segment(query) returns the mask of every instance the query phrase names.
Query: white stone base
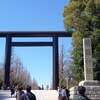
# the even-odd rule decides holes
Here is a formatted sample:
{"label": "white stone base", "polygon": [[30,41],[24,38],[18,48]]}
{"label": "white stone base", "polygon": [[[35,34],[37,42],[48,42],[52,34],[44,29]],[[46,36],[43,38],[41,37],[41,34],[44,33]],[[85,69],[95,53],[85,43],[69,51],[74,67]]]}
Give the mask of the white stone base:
{"label": "white stone base", "polygon": [[81,81],[79,84],[79,86],[100,86],[100,81],[94,80],[84,80],[85,81]]}
{"label": "white stone base", "polygon": [[[100,81],[96,81],[90,80],[89,81],[85,80],[86,81],[81,81],[79,84],[79,86],[84,86],[86,89],[86,95],[92,100],[100,100]],[[70,88],[70,93],[71,97],[70,95],[71,100],[78,100],[76,99],[78,95],[78,91],[76,90],[78,90],[78,86]]]}
{"label": "white stone base", "polygon": [[78,86],[77,86],[70,88],[70,100],[77,100],[78,96],[77,98],[78,94],[78,91],[77,93]]}

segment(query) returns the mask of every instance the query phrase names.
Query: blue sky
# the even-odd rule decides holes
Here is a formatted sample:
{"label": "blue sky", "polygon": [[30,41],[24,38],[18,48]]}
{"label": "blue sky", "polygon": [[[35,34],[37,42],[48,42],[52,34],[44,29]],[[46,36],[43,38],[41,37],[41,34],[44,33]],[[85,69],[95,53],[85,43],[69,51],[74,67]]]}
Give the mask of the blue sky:
{"label": "blue sky", "polygon": [[[68,2],[68,0],[0,0],[0,31],[62,31],[64,30],[63,17],[63,15],[62,17],[64,7]],[[17,48],[14,48],[15,53],[21,60],[26,68],[31,74],[32,77],[36,77],[35,78],[39,84],[40,85],[44,84],[44,85],[48,84],[50,85],[52,81],[52,48],[50,47],[24,47],[18,48],[20,47],[15,47]],[[69,50],[71,49],[71,39],[69,38],[62,38],[64,39],[59,39],[59,45],[63,44],[64,43],[66,50],[69,54]],[[0,39],[0,62],[3,62],[4,56],[4,45],[5,41],[4,39]],[[41,41],[44,40],[44,37],[42,40],[40,39],[34,39]],[[48,39],[44,41],[48,41],[51,39]],[[24,41],[28,40],[29,41],[29,39],[25,39]],[[32,37],[30,40],[33,40]],[[21,41],[23,40],[18,40]]]}
{"label": "blue sky", "polygon": [[0,30],[8,30],[6,31],[11,30],[11,31],[14,30],[37,30],[35,31],[40,30],[63,30],[64,27],[63,22],[63,17],[62,17],[64,5],[66,5],[68,1],[69,0],[0,0]]}

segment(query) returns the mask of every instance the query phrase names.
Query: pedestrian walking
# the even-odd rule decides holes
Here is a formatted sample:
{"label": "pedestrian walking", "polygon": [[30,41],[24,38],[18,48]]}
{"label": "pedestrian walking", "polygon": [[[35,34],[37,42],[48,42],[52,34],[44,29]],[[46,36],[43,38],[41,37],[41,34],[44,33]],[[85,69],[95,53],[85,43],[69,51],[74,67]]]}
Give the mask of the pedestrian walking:
{"label": "pedestrian walking", "polygon": [[66,90],[64,86],[62,86],[61,89],[61,100],[66,100],[67,98]]}
{"label": "pedestrian walking", "polygon": [[64,89],[66,90],[66,100],[70,100],[70,97],[69,99],[70,95],[70,91],[68,89]]}
{"label": "pedestrian walking", "polygon": [[15,89],[13,85],[11,88],[11,98],[12,96],[13,95],[15,94]]}
{"label": "pedestrian walking", "polygon": [[86,88],[82,86],[80,86],[78,87],[78,91],[79,95],[78,93],[78,99],[76,100],[91,100],[85,95],[86,89]]}
{"label": "pedestrian walking", "polygon": [[62,90],[61,87],[58,87],[58,96],[59,100],[61,100],[62,95],[61,90]]}
{"label": "pedestrian walking", "polygon": [[28,96],[27,96],[23,90],[23,87],[22,86],[18,86],[18,90],[16,94],[16,100],[29,100]]}
{"label": "pedestrian walking", "polygon": [[29,99],[30,100],[36,100],[36,98],[35,93],[34,95],[31,91],[31,86],[28,85],[26,89],[26,93]]}

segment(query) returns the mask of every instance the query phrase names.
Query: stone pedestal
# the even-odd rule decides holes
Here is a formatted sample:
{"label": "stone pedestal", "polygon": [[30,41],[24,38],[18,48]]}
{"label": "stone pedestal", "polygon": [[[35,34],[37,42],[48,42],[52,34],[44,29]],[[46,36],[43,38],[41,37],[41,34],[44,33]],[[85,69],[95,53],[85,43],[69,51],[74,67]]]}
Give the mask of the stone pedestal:
{"label": "stone pedestal", "polygon": [[[86,93],[85,94],[92,100],[100,100],[100,81],[90,80],[86,81],[81,81],[79,84],[79,86],[84,86],[86,89]],[[74,87],[73,86],[70,90],[70,99],[73,100],[77,100],[78,94],[78,86]]]}
{"label": "stone pedestal", "polygon": [[77,100],[78,96],[78,91],[77,93],[78,87],[79,86],[75,86],[75,87],[70,88],[70,100]]}
{"label": "stone pedestal", "polygon": [[86,89],[86,95],[92,100],[100,100],[100,81],[92,80],[88,80],[86,81],[81,81],[79,84],[79,86],[84,86]]}

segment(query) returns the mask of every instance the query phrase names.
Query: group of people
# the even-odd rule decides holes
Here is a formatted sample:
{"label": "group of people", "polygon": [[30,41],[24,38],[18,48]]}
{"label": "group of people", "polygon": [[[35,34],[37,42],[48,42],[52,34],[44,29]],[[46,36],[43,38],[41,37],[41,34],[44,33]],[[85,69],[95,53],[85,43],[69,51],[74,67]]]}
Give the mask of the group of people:
{"label": "group of people", "polygon": [[[34,95],[31,91],[31,86],[28,85],[26,89],[26,92],[23,91],[23,87],[22,86],[18,86],[17,88],[16,95],[16,100],[36,100],[36,98],[35,93]],[[15,93],[15,89],[13,88],[11,88],[11,96]]]}
{"label": "group of people", "polygon": [[[70,91],[64,87],[60,87],[62,88],[58,88],[59,96],[59,100],[70,100]],[[78,94],[77,99],[74,100],[90,100],[85,94],[86,88],[82,86],[79,86],[78,89]]]}
{"label": "group of people", "polygon": [[[31,91],[31,86],[28,85],[26,88],[26,92],[23,91],[23,87],[22,86],[18,86],[16,93],[16,100],[36,100],[36,98],[35,93],[34,95]],[[70,100],[69,96],[70,98],[70,91],[63,86],[60,88],[58,88],[59,98],[59,100]],[[86,88],[82,86],[79,86],[78,89],[78,96],[77,100],[90,100],[85,94]],[[11,97],[15,92],[15,90],[12,86],[11,91]]]}

